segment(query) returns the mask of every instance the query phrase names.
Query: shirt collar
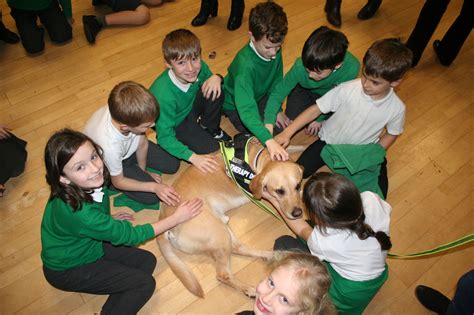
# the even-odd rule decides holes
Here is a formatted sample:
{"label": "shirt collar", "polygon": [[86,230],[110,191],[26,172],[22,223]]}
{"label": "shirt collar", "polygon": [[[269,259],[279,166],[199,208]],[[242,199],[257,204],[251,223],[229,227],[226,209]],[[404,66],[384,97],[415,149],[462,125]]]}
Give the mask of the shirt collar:
{"label": "shirt collar", "polygon": [[259,53],[256,49],[251,39],[249,44],[252,49],[256,54],[259,58],[267,62],[272,61],[270,60],[277,58],[275,57],[271,59],[266,58],[264,57],[260,54]]}
{"label": "shirt collar", "polygon": [[372,99],[370,96],[365,94],[362,88],[361,92],[363,97],[367,102],[372,104],[377,107],[383,106],[381,105],[386,102],[386,100],[390,98],[394,92],[393,88],[390,88],[390,90],[384,98],[376,100]]}
{"label": "shirt collar", "polygon": [[94,189],[91,195],[92,199],[96,202],[97,202],[101,203],[103,199],[104,194],[103,189],[102,187]]}
{"label": "shirt collar", "polygon": [[[185,93],[188,91],[192,84],[193,83],[188,83],[184,84],[178,80],[176,76],[172,70],[170,69],[169,68],[168,74],[173,84],[179,89]],[[196,81],[197,82],[199,79],[196,80]]]}

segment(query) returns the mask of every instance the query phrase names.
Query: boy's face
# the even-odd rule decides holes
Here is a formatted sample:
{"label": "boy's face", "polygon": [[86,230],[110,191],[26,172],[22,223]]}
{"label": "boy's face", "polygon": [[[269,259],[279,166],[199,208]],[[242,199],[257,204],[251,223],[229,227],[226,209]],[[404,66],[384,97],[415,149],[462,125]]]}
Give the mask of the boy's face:
{"label": "boy's face", "polygon": [[335,65],[337,66],[333,69],[314,70],[310,70],[307,68],[305,68],[308,73],[309,78],[313,79],[311,80],[319,81],[325,79],[342,66],[342,62],[341,64]]}
{"label": "boy's face", "polygon": [[173,60],[169,63],[165,62],[166,66],[173,72],[178,80],[183,84],[194,83],[197,79],[201,69],[201,61],[199,55],[198,57],[186,58],[181,59],[177,60]]}
{"label": "boy's face", "polygon": [[258,53],[263,57],[267,59],[274,59],[281,47],[283,42],[276,43],[272,43],[266,36],[264,36],[259,40],[258,41],[254,38],[252,34],[250,32],[250,37],[255,48]]}
{"label": "boy's face", "polygon": [[331,75],[333,71],[332,69],[316,70],[312,71],[306,68],[306,70],[308,73],[309,78],[313,79],[311,80],[319,81],[324,79]]}
{"label": "boy's face", "polygon": [[138,126],[134,127],[126,126],[125,128],[128,134],[129,131],[130,132],[134,134],[139,135],[145,134],[147,130],[153,126],[154,126],[155,122],[147,122],[143,123]]}
{"label": "boy's face", "polygon": [[392,82],[386,80],[381,77],[377,77],[365,74],[365,71],[362,71],[361,81],[364,93],[369,96],[374,100],[381,99],[385,97],[389,93],[390,89],[395,87],[399,84],[401,80],[399,80]]}

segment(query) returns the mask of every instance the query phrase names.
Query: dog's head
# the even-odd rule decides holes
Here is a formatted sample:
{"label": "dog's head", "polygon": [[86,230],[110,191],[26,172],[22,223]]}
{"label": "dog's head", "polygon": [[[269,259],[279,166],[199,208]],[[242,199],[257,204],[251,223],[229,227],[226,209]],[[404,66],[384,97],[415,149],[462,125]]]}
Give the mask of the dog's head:
{"label": "dog's head", "polygon": [[301,181],[302,183],[303,168],[297,164],[291,161],[282,162],[274,161],[268,163],[259,174],[254,177],[250,183],[250,189],[255,198],[259,199],[263,198],[267,200],[278,210],[291,220],[302,216],[303,212]]}

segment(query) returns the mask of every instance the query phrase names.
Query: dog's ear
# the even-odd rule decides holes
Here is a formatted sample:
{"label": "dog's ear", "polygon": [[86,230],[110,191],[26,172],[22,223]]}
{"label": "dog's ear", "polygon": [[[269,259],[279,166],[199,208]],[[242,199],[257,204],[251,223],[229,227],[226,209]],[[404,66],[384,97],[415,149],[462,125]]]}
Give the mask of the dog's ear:
{"label": "dog's ear", "polygon": [[249,187],[250,190],[256,199],[260,200],[262,197],[263,189],[263,185],[264,173],[262,172],[254,177],[251,181]]}

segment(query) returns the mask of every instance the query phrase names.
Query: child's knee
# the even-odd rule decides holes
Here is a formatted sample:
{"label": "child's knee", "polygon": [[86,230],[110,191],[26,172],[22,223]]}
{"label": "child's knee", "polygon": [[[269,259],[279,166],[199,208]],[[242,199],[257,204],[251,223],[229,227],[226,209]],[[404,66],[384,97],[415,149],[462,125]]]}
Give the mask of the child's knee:
{"label": "child's knee", "polygon": [[44,51],[45,44],[42,38],[40,40],[39,38],[32,40],[23,40],[23,37],[22,39],[22,44],[27,53],[31,55],[35,55],[40,53]]}
{"label": "child's knee", "polygon": [[138,6],[135,11],[137,15],[136,16],[136,24],[139,25],[143,25],[149,22],[150,18],[150,12],[147,6],[143,5]]}

